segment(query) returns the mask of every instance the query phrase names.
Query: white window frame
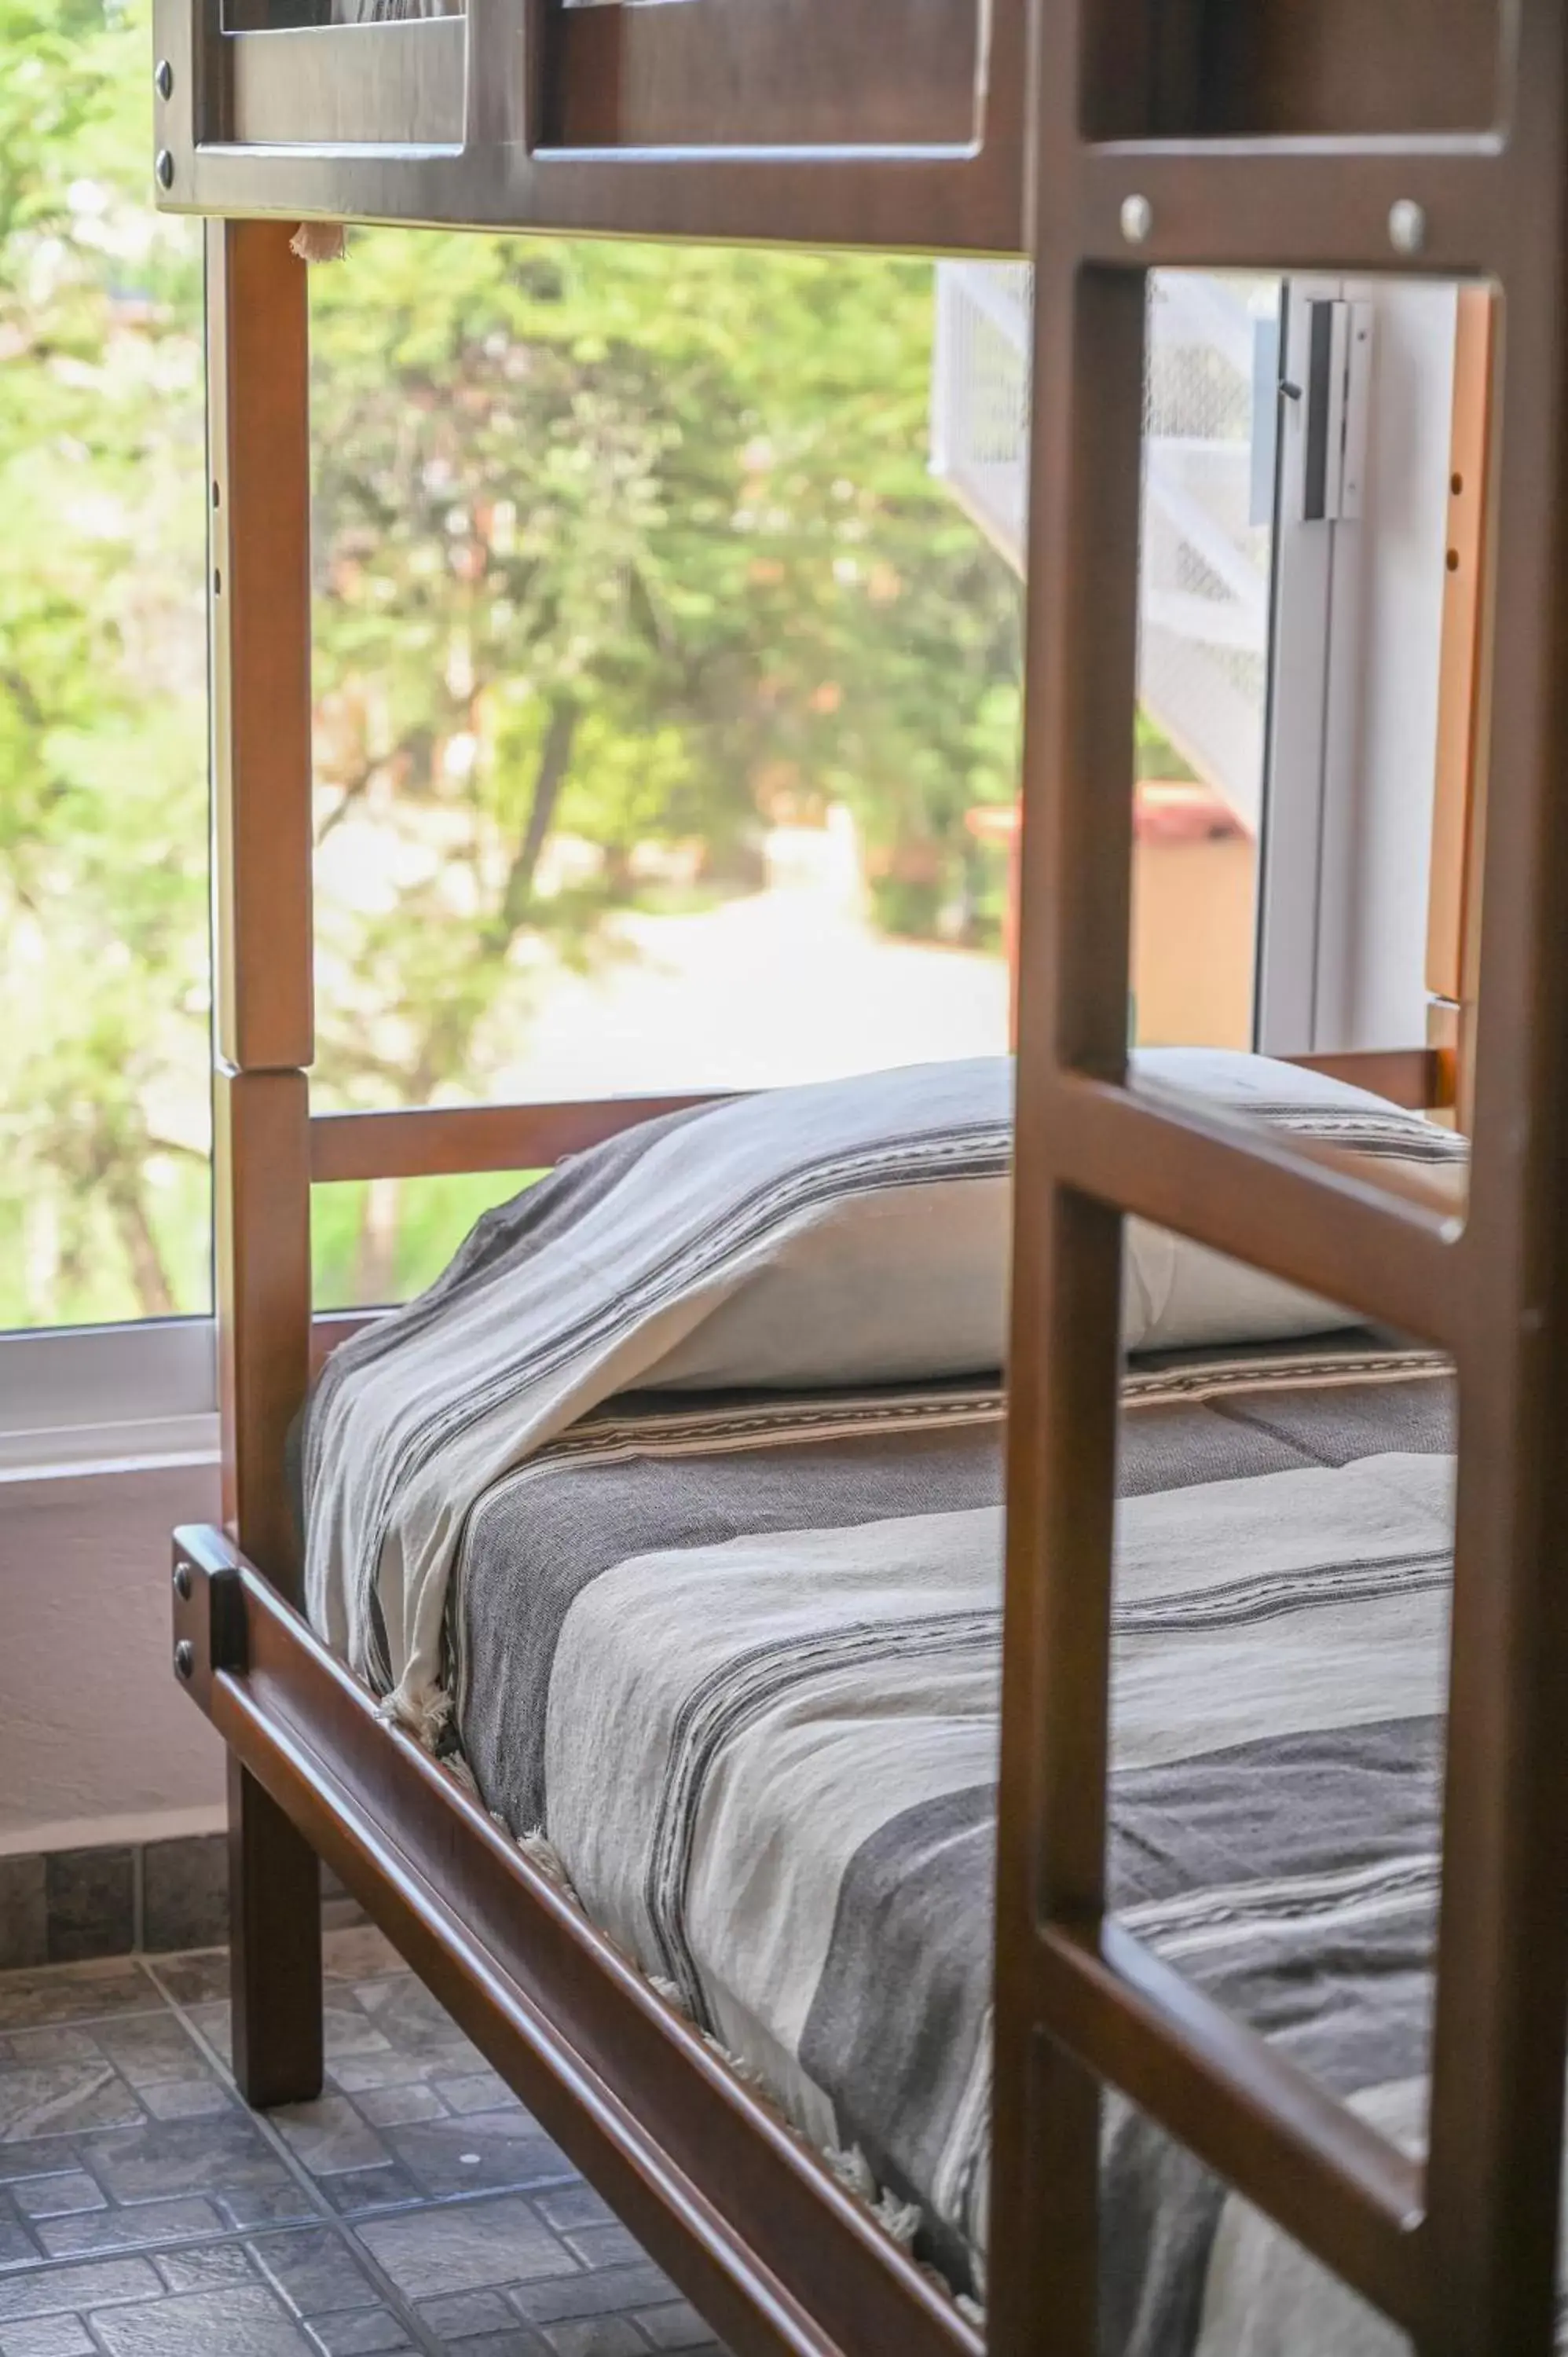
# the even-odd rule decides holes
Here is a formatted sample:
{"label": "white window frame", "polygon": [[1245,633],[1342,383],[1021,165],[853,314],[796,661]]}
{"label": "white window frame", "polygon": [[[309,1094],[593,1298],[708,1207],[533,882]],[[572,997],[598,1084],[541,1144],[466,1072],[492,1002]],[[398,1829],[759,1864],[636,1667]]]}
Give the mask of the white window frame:
{"label": "white window frame", "polygon": [[1306,382],[1306,300],[1326,297],[1371,305],[1375,331],[1362,515],[1356,521],[1305,523],[1300,520],[1305,404],[1286,400],[1282,405],[1266,813],[1261,860],[1255,1044],[1276,1055],[1423,1045],[1425,1036],[1424,952],[1435,754],[1456,288],[1444,283],[1298,277],[1291,281],[1281,373],[1294,384]]}
{"label": "white window frame", "polygon": [[19,1473],[209,1459],[218,1449],[216,1323],[208,1316],[81,1329],[38,1329],[0,1334],[0,1476]]}

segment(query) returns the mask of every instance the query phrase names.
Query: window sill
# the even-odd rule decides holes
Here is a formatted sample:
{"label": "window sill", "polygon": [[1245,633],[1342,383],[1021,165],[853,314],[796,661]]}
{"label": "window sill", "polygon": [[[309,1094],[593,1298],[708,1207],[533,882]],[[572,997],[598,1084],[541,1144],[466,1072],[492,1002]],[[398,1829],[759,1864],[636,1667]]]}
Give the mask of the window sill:
{"label": "window sill", "polygon": [[209,1461],[219,1448],[214,1328],[211,1319],[194,1318],[108,1328],[11,1333],[0,1336],[0,1480]]}

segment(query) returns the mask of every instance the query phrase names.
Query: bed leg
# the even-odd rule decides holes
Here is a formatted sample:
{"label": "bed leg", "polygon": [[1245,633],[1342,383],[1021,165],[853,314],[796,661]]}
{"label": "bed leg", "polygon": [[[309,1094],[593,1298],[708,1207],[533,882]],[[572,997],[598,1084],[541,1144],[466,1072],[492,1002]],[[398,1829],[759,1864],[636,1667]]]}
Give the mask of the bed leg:
{"label": "bed leg", "polygon": [[229,1847],[233,2073],[243,2099],[255,2109],[313,2099],[320,2093],[323,2077],[322,1960],[319,1864],[317,1856],[270,1795],[231,1754],[229,1763]]}

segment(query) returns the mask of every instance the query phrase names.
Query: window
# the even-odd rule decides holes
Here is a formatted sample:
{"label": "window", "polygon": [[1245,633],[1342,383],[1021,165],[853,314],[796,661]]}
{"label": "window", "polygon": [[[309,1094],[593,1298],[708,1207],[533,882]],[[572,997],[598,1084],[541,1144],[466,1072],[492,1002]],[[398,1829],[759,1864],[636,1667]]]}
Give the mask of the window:
{"label": "window", "polygon": [[[768,1084],[1005,1047],[1009,988],[1002,941],[1006,866],[970,822],[1015,794],[1020,674],[1017,574],[929,472],[932,270],[905,260],[386,233],[356,236],[349,266],[314,278],[317,754],[318,1105],[420,1104],[466,1096],[514,1100]],[[376,1301],[435,1273],[481,1201],[510,1188],[489,1179],[317,1193],[317,1285],[323,1299]]]}
{"label": "window", "polygon": [[[1016,783],[1026,276],[908,261],[384,232],[356,234],[349,265],[314,275],[319,1106],[330,1107],[752,1085],[1002,1047],[1007,1035],[1008,836]],[[5,0],[0,221],[0,1428],[210,1405],[206,708],[199,233],[148,206],[147,0]],[[1260,507],[1254,357],[1282,300],[1278,283],[1197,280],[1155,288],[1140,737],[1138,1028],[1144,1038],[1248,1036],[1255,896],[1264,909],[1261,1037],[1278,1047],[1341,1044],[1323,977],[1353,970],[1334,944],[1335,909],[1372,871],[1353,845],[1357,730],[1378,735],[1380,794],[1405,724],[1361,693],[1359,653],[1390,622],[1366,531],[1306,540],[1287,499]],[[430,1277],[477,1211],[529,1174],[318,1189],[314,1221],[322,1304],[397,1298]],[[1416,404],[1435,451],[1447,394],[1441,289],[1407,295],[1372,463]],[[1213,1006],[1162,1006],[1160,941],[1170,970],[1214,983]]]}
{"label": "window", "polygon": [[206,725],[199,242],[191,224],[159,221],[145,199],[150,116],[148,14],[142,0],[106,9],[90,0],[15,0],[5,13],[0,99],[0,1329],[88,1325],[206,1310],[211,1298],[207,1088]]}

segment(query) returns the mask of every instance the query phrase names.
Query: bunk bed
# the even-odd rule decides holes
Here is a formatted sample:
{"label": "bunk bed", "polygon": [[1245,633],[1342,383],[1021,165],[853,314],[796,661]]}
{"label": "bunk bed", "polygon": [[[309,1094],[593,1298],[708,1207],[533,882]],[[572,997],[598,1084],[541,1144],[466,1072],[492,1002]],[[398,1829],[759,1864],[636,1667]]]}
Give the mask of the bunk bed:
{"label": "bunk bed", "polygon": [[[1327,2345],[1341,2350],[1376,2309],[1428,2357],[1529,2356],[1552,2346],[1568,1977],[1568,1896],[1559,1867],[1568,1762],[1568,1556],[1559,1427],[1568,1391],[1568,1287],[1561,1222],[1568,1086],[1568,827],[1556,770],[1566,728],[1568,24],[1553,0],[1004,0],[901,7],[902,46],[880,12],[788,0],[677,0],[583,8],[474,0],[458,15],[287,25],[202,0],[157,0],[157,183],[166,204],[207,212],[218,886],[216,1114],[225,1529],[176,1534],[174,1670],[230,1747],[235,2072],[254,2104],[308,2097],[322,2075],[317,1854],[328,1860],[538,2115],[736,2351],[1090,2355],[1102,2345],[1101,2240],[1120,2218],[1101,2166],[1108,2089],[1220,2179],[1289,2240],[1268,2245],[1288,2320],[1296,2266],[1340,2299]],[[312,1116],[307,312],[294,225],[342,219],[1028,252],[1036,274],[1027,672],[1006,1394],[939,1388],[940,1415],[1002,1449],[1005,1556],[992,1983],[995,2100],[988,2139],[983,2323],[964,2289],[964,2255],[906,2247],[888,2216],[703,2035],[703,2007],[594,1919],[557,1858],[475,1798],[414,1710],[390,1711],[322,1592],[307,1600],[285,1442],[322,1363],[305,1451],[382,1343],[311,1316],[308,1234],[312,1179],[596,1161],[729,1120],[689,1100]],[[1454,1103],[1471,1146],[1462,1201],[1441,1168],[1128,1063],[1126,1028],[1137,507],[1146,271],[1180,265],[1434,271],[1492,282],[1504,332],[1483,339],[1484,414],[1485,511],[1466,544],[1488,589],[1454,619],[1471,684],[1440,797],[1434,923],[1445,984],[1431,1041],[1359,1074],[1418,1108]],[[1427,2087],[1370,2114],[1280,2050],[1132,1929],[1108,1880],[1108,1773],[1124,1232],[1130,1220],[1225,1256],[1441,1354],[1395,1354],[1399,1386],[1455,1379],[1459,1432],[1450,1631],[1426,1669],[1449,1698],[1430,1813],[1443,1855]],[[613,1395],[598,1411],[667,1419],[693,1410]]]}

